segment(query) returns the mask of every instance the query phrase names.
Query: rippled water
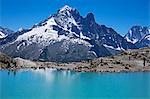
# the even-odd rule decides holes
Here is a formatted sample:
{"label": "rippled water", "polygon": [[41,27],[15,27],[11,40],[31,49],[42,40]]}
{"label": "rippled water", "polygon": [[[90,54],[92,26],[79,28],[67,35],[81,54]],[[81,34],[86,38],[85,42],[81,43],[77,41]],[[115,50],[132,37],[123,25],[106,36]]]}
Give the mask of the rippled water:
{"label": "rippled water", "polygon": [[0,71],[0,99],[105,99],[103,98],[110,99],[108,98],[115,99],[129,99],[127,98],[134,99],[150,99],[150,72],[125,73],[89,73],[65,71],[58,71],[50,69],[46,69],[48,70],[36,70],[20,71],[16,72]]}

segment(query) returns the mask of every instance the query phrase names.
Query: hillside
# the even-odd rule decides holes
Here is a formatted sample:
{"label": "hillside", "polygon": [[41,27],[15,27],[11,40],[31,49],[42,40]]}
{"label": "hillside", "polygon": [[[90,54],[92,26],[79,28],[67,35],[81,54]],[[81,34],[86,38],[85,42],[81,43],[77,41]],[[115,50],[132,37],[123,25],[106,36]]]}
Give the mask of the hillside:
{"label": "hillside", "polygon": [[[150,71],[150,48],[144,48],[140,49],[134,50],[129,50],[122,53],[118,55],[106,57],[103,57],[92,60],[85,61],[79,62],[60,63],[51,62],[47,62],[31,61],[19,58],[12,59],[9,57],[3,54],[0,54],[0,63],[4,65],[1,65],[1,69],[14,69],[12,70],[21,69],[38,69],[54,68],[60,70],[72,70],[80,72],[82,71],[89,72],[87,71],[98,72],[116,72],[127,71],[125,72],[132,71]],[[14,64],[15,62],[15,65],[10,66],[12,67],[7,67],[7,63]]]}

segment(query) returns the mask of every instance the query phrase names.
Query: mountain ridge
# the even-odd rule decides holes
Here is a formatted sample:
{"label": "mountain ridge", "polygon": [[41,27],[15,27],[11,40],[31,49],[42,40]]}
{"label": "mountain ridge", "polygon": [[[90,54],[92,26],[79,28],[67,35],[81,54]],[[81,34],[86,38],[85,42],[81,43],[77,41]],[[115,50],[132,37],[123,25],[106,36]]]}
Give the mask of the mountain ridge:
{"label": "mountain ridge", "polygon": [[98,57],[105,56],[114,55],[124,50],[137,48],[135,44],[131,42],[128,42],[127,39],[119,34],[113,29],[104,25],[100,25],[95,22],[94,16],[92,13],[88,13],[86,17],[82,17],[79,12],[75,9],[68,6],[65,6],[60,9],[57,12],[38,24],[34,25],[33,26],[32,28],[25,30],[19,31],[14,34],[10,36],[6,37],[6,39],[0,41],[1,47],[0,46],[0,51],[1,51],[11,56],[16,57],[20,57],[32,60],[36,60],[57,61],[65,62],[70,61],[78,61],[92,59]]}

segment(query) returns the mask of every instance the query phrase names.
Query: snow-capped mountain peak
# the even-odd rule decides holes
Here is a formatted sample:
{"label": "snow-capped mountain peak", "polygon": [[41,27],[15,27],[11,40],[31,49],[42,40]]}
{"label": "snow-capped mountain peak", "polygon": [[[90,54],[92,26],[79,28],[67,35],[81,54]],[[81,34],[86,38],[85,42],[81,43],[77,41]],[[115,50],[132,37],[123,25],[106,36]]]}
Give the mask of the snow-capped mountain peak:
{"label": "snow-capped mountain peak", "polygon": [[148,27],[137,26],[133,26],[128,32],[125,36],[125,39],[129,42],[133,43],[134,44],[138,42],[141,38],[147,36],[145,35],[150,34]]}
{"label": "snow-capped mountain peak", "polygon": [[60,9],[59,12],[70,11],[74,9],[70,7],[71,6],[66,5]]}
{"label": "snow-capped mountain peak", "polygon": [[[94,16],[92,13],[88,13],[86,17],[82,17],[79,12],[75,9],[68,6],[63,6],[60,10],[43,21],[35,25],[31,28],[22,32],[22,31],[17,32],[20,34],[14,37],[10,37],[12,42],[2,49],[3,52],[10,52],[9,54],[14,57],[19,56],[24,58],[33,59],[41,59],[52,61],[78,61],[88,59],[92,59],[96,57],[105,56],[106,56],[118,53],[122,50],[127,49],[134,48],[134,46],[128,42],[120,35],[114,30],[104,25],[100,25],[95,22]],[[2,43],[5,44],[7,43]]]}
{"label": "snow-capped mountain peak", "polygon": [[70,6],[66,5],[59,10],[58,11],[54,16],[58,18],[60,19],[58,20],[69,21],[66,19],[70,19],[73,20],[73,18],[76,22],[76,17],[79,17],[80,15],[78,11],[77,10],[77,9],[69,7]]}

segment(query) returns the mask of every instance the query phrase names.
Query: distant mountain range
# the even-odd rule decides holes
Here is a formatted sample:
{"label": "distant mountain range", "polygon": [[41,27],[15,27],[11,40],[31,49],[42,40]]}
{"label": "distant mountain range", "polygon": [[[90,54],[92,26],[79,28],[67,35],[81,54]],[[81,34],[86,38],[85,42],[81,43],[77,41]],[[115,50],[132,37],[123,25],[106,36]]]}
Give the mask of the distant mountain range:
{"label": "distant mountain range", "polygon": [[150,45],[150,28],[146,27],[137,26],[133,26],[125,36],[125,39],[129,42],[133,43],[134,44],[139,48],[144,47],[149,47]]}
{"label": "distant mountain range", "polygon": [[0,32],[0,51],[9,55],[13,57],[21,57],[26,59],[35,60],[50,61],[59,62],[63,62],[78,61],[91,59],[104,56],[114,55],[119,53],[124,50],[133,49],[150,46],[150,30],[148,27],[134,26],[130,29],[128,33],[123,37],[115,31],[115,30],[104,25],[100,25],[95,22],[94,16],[92,13],[88,13],[86,17],[82,17],[78,11],[77,10],[66,5],[62,8],[57,11],[57,12],[38,24],[35,25],[29,29],[20,29],[19,31],[10,33],[5,32],[5,29]]}
{"label": "distant mountain range", "polygon": [[7,36],[14,33],[15,32],[7,28],[4,28],[0,26],[0,39],[6,38]]}

